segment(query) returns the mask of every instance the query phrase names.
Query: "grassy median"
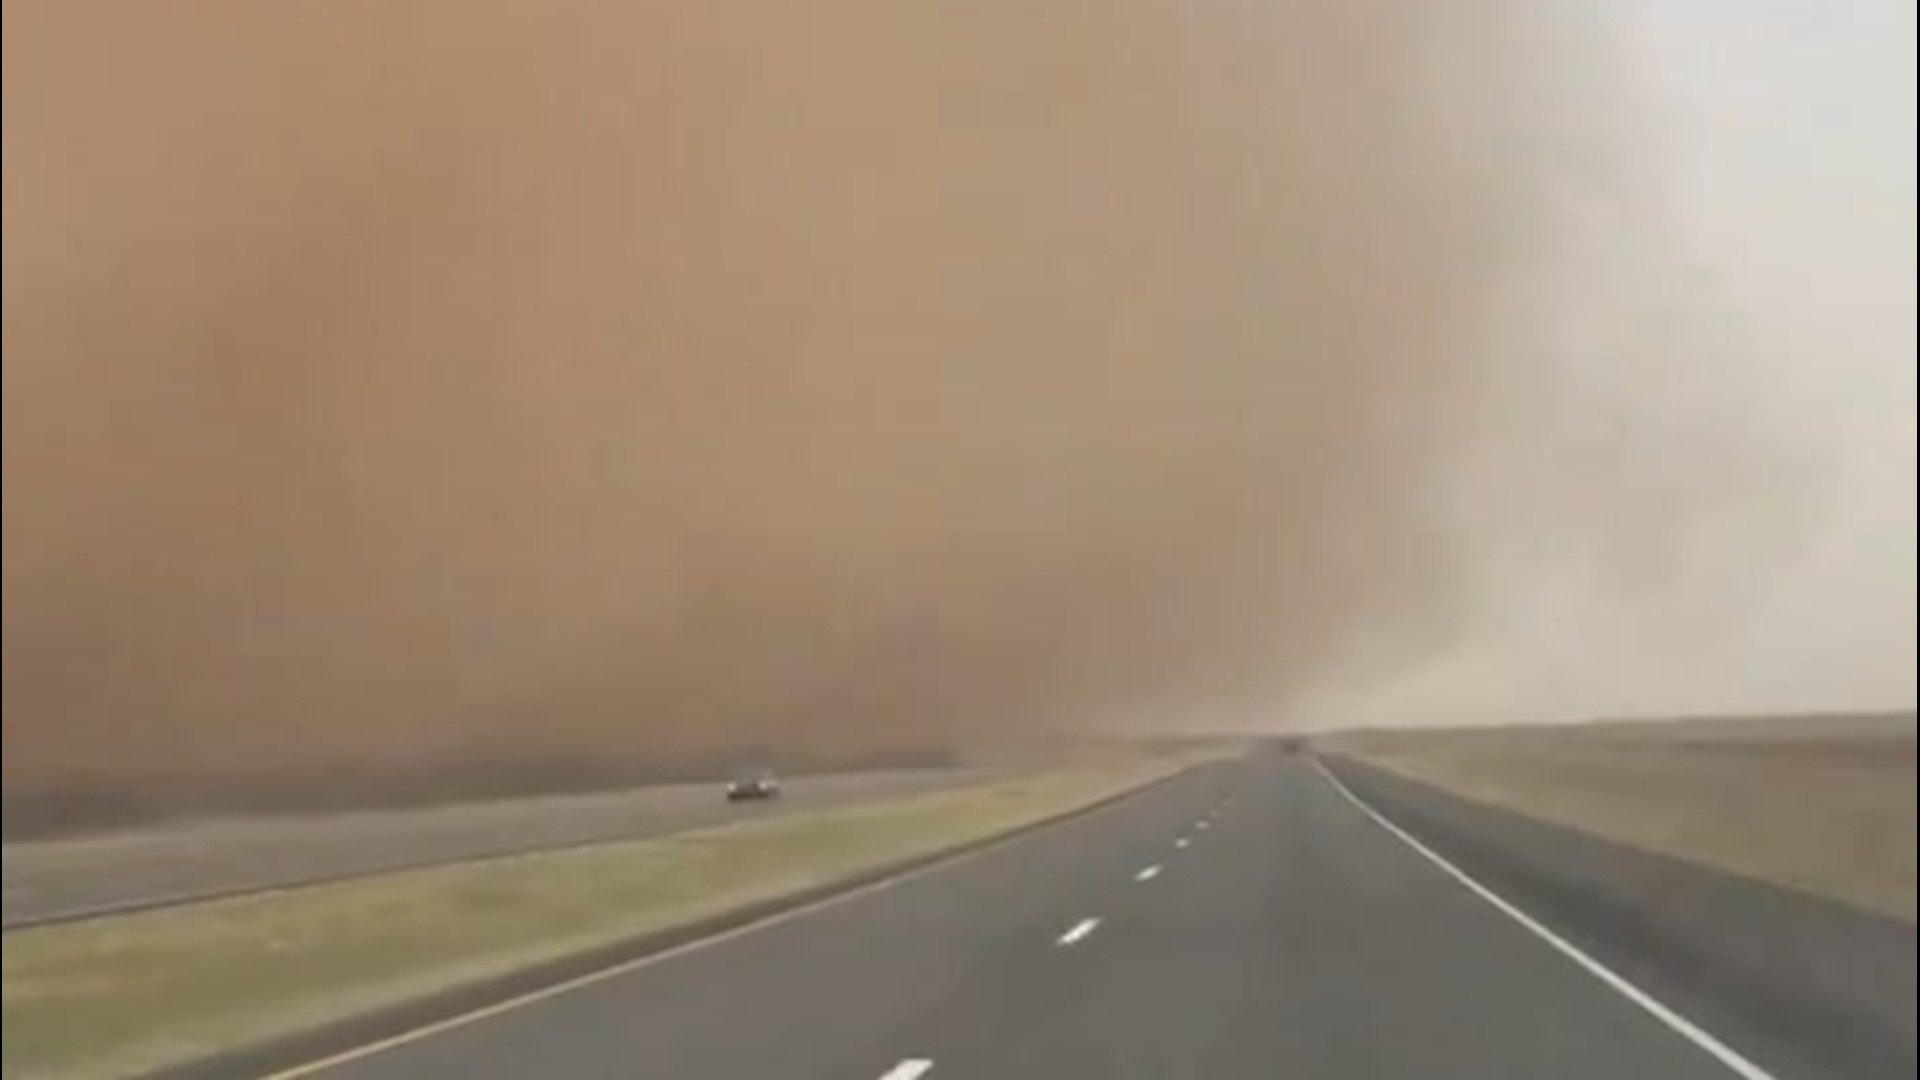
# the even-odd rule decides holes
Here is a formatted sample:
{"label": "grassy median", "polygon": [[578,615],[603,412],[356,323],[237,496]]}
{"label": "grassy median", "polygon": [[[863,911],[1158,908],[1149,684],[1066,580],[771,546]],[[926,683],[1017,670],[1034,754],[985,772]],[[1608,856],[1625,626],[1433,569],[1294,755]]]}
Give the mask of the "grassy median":
{"label": "grassy median", "polygon": [[1166,774],[1193,759],[1160,758],[1039,775],[876,804],[718,827],[658,838],[451,866],[8,933],[4,953],[4,1068],[7,1077],[112,1077],[186,1061],[566,955],[640,936],[1058,816]]}

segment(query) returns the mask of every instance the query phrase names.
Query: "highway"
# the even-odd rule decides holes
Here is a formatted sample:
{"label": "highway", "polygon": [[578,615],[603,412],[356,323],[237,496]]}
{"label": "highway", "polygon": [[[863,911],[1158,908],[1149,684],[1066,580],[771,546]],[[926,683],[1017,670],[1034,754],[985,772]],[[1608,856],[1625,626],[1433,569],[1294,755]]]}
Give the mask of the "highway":
{"label": "highway", "polygon": [[[679,1077],[718,1080],[1016,1080],[1020,1078],[1255,1078],[1497,1080],[1502,1078],[1752,1080],[1913,1075],[1912,1040],[1838,1071],[1831,1061],[1862,1060],[1845,1024],[1697,1023],[1691,1001],[1665,999],[1610,967],[1605,950],[1587,951],[1383,818],[1308,757],[1269,753],[1198,769],[1111,806],[951,861],[686,946],[267,1072],[275,1080]],[[1904,962],[1911,983],[1911,928],[1889,930],[1907,944]]]}
{"label": "highway", "polygon": [[991,779],[994,772],[967,769],[903,769],[787,778],[780,800],[738,804],[724,802],[721,783],[661,785],[591,794],[523,798],[422,808],[194,822],[86,838],[7,844],[0,852],[4,927],[12,928],[417,866],[669,833],[728,822],[955,787]]}

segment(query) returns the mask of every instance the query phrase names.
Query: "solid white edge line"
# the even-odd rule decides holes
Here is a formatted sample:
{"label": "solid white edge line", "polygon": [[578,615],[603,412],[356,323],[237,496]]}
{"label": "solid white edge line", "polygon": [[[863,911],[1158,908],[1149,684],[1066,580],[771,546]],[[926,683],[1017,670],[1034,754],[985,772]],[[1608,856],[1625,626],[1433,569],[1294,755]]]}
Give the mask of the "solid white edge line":
{"label": "solid white edge line", "polygon": [[1773,1075],[1561,936],[1463,871],[1365,802],[1317,759],[1313,764],[1325,780],[1377,825],[1466,887],[1469,891],[1555,949],[1591,975],[1707,1053],[1744,1080],[1777,1080]]}
{"label": "solid white edge line", "polygon": [[1149,881],[1158,876],[1161,872],[1162,867],[1158,864],[1154,864],[1146,867],[1137,872],[1134,876],[1134,881],[1143,882]]}
{"label": "solid white edge line", "polygon": [[1090,917],[1081,920],[1057,939],[1056,944],[1063,946],[1071,946],[1082,940],[1092,933],[1100,925],[1101,919],[1094,917]]}
{"label": "solid white edge line", "polygon": [[880,1080],[917,1080],[933,1068],[933,1060],[924,1058],[908,1058],[900,1061],[881,1076]]}

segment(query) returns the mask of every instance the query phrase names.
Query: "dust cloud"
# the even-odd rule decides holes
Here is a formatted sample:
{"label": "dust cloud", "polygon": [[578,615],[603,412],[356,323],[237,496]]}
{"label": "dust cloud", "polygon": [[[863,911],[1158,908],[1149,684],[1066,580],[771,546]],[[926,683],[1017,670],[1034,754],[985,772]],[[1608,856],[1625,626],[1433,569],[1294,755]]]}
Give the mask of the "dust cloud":
{"label": "dust cloud", "polygon": [[10,3],[5,8],[5,778],[8,794],[191,780],[198,796],[238,777],[482,762],[605,768],[755,745],[853,748],[967,742],[1229,699],[1285,702],[1358,638],[1413,641],[1447,620],[1454,579],[1437,503],[1456,447],[1538,373],[1492,330],[1556,256],[1554,171],[1593,149],[1555,145],[1556,130],[1605,131],[1607,110],[1526,4],[1341,0],[1192,4],[1081,0],[1046,4],[654,2]]}

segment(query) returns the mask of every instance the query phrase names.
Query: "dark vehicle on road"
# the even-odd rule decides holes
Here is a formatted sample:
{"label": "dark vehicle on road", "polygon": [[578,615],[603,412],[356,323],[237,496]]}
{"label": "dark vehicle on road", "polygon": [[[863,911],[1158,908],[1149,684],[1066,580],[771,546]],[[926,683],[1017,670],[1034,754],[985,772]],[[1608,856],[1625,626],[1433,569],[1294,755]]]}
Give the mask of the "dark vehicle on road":
{"label": "dark vehicle on road", "polygon": [[777,798],[780,792],[779,783],[771,769],[758,768],[737,772],[729,779],[726,790],[726,798],[731,802],[768,800]]}

